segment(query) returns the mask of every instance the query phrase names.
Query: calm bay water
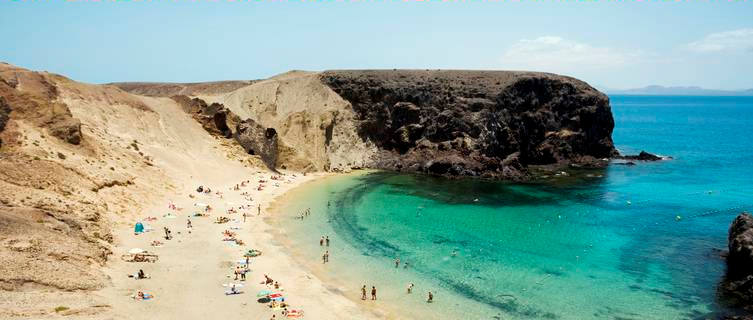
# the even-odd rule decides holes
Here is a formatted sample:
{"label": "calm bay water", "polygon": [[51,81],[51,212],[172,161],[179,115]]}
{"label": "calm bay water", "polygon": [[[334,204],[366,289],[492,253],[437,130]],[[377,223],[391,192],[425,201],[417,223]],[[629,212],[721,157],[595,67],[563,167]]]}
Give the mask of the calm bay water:
{"label": "calm bay water", "polygon": [[[674,160],[628,166],[614,165],[605,170],[589,171],[591,177],[554,177],[548,182],[533,184],[513,184],[466,179],[453,180],[424,176],[378,172],[330,178],[313,183],[293,192],[276,220],[289,230],[284,240],[315,273],[352,298],[360,298],[360,285],[376,285],[380,292],[380,303],[392,308],[394,317],[410,316],[431,319],[696,319],[727,308],[717,300],[716,286],[725,269],[717,249],[725,249],[728,224],[741,211],[753,209],[753,97],[729,97],[611,96],[616,126],[613,137],[620,152],[632,154],[641,150],[673,156]],[[292,218],[306,207],[312,208],[313,215],[303,221]],[[328,234],[332,240],[331,248],[319,248],[318,238]],[[320,257],[324,249],[330,249],[332,263],[322,266]],[[428,290],[434,291],[436,303],[424,303]],[[416,283],[415,293],[408,295],[404,290],[408,282]],[[394,268],[393,258],[398,257],[410,267]]]}

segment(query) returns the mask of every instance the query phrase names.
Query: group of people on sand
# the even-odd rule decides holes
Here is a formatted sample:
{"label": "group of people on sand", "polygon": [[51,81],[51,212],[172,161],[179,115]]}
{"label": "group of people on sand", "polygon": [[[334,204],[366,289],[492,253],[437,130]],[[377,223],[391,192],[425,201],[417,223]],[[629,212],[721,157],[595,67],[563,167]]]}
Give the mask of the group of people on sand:
{"label": "group of people on sand", "polygon": [[[363,285],[361,289],[361,293],[362,295],[361,300],[367,300],[367,286],[365,285]],[[377,300],[377,291],[374,285],[371,288],[371,300]]]}
{"label": "group of people on sand", "polygon": [[[273,309],[282,308],[282,317],[293,318],[297,318],[302,316],[303,310],[288,310],[289,306],[284,299],[279,297],[280,293],[276,293],[277,297],[272,296],[269,302],[269,307]],[[250,259],[253,255],[244,255],[246,261],[240,261],[231,270],[233,279],[237,281],[245,281],[247,274],[251,271],[249,267]],[[261,214],[261,205],[246,203],[238,207],[232,207],[224,212],[229,215],[237,213],[243,213],[245,222],[246,213],[244,211],[253,209],[253,205],[256,205],[257,215]],[[232,226],[222,232],[223,240],[235,241],[238,245],[243,245],[236,232],[233,231],[241,228]],[[251,194],[241,189],[251,183],[251,180],[246,180],[227,188],[244,197],[250,201]],[[265,274],[262,283],[268,287],[268,289],[280,291],[284,290],[280,282],[274,280]],[[195,190],[198,194],[215,195],[222,200],[222,193],[218,192],[213,192],[211,188],[204,185],[200,185]],[[234,283],[227,285],[226,295],[235,295],[243,293],[241,285]],[[133,299],[144,300],[154,299],[153,295],[144,291],[139,291],[132,295]],[[173,238],[172,226],[167,225],[163,227],[165,240],[169,240]],[[140,268],[137,273],[128,276],[137,279],[145,279],[149,277]],[[185,222],[189,234],[194,227],[191,220],[188,216]],[[195,206],[204,206],[199,210],[208,212],[213,208],[208,204],[195,204]],[[225,223],[237,220],[227,217],[221,217],[215,222]],[[172,201],[168,204],[168,208],[172,210],[180,210]],[[283,176],[271,176],[270,180],[284,180]],[[264,186],[265,180],[259,180],[260,184],[257,190],[261,190]],[[163,242],[153,241],[154,246],[161,246]],[[193,192],[189,194],[189,198],[195,198],[197,194]],[[305,216],[310,215],[310,209],[305,210]],[[323,240],[329,244],[328,239],[323,238]],[[180,230],[177,234],[181,234]]]}
{"label": "group of people on sand", "polygon": [[302,220],[307,217],[311,214],[311,209],[309,208],[307,208],[298,215],[297,218]]}

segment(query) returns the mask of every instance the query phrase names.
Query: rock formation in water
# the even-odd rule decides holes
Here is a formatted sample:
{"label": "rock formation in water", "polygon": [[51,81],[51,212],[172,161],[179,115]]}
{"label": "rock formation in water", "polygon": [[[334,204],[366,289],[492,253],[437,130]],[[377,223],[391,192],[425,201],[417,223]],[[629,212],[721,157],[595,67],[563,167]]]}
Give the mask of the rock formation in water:
{"label": "rock formation in water", "polygon": [[650,161],[657,161],[673,159],[670,157],[665,157],[653,154],[645,151],[641,151],[638,155],[622,155],[615,157],[618,159],[627,160]]}
{"label": "rock formation in water", "polygon": [[727,272],[724,279],[720,285],[720,288],[724,296],[730,299],[732,304],[736,306],[741,307],[749,311],[753,311],[753,216],[747,213],[742,213],[734,219],[729,229],[728,241],[727,268]]}
{"label": "rock formation in water", "polygon": [[372,163],[373,168],[452,175],[483,176],[519,180],[528,177],[528,166],[559,165],[605,166],[608,158],[617,155],[611,137],[614,125],[608,97],[581,81],[567,77],[543,73],[496,71],[396,71],[328,71],[321,74],[320,80],[350,103],[356,115],[358,135],[363,139],[371,141],[379,147],[380,151]]}

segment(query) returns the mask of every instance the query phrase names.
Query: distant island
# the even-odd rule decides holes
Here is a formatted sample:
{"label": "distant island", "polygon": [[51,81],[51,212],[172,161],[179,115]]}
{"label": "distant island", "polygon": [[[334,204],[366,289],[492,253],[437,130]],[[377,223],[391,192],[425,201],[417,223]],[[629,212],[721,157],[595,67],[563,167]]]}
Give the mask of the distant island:
{"label": "distant island", "polygon": [[707,89],[695,86],[686,86],[668,87],[657,85],[651,85],[646,87],[622,90],[616,89],[602,88],[603,91],[611,95],[675,95],[698,96],[753,96],[753,89],[741,90],[723,90]]}

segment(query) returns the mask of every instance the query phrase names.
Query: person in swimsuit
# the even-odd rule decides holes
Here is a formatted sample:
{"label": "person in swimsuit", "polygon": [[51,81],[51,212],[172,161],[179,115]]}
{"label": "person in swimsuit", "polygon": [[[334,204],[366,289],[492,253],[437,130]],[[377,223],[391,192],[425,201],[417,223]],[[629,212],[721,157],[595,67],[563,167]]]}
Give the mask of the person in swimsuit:
{"label": "person in swimsuit", "polygon": [[366,300],[367,299],[366,286],[367,285],[363,285],[361,289],[362,296],[361,298],[362,300]]}
{"label": "person in swimsuit", "polygon": [[375,286],[372,286],[371,293],[371,300],[377,300],[377,294],[376,296],[377,292]]}

